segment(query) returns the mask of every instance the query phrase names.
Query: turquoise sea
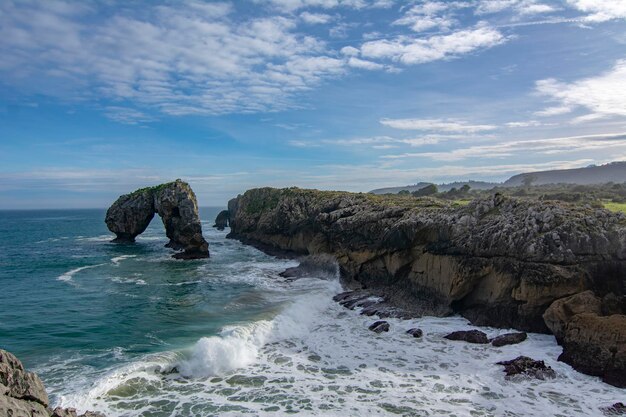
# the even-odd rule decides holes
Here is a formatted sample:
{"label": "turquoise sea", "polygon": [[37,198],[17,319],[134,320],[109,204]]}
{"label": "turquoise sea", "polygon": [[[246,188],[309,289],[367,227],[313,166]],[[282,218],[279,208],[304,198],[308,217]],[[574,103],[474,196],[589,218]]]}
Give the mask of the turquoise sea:
{"label": "turquoise sea", "polygon": [[[325,276],[291,281],[278,277],[279,272],[298,263],[274,258],[233,240],[210,226],[220,208],[201,209],[204,233],[210,245],[210,259],[188,261],[172,260],[160,219],[155,218],[146,232],[132,245],[114,245],[104,223],[105,210],[66,210],[0,211],[0,346],[18,355],[29,369],[39,373],[50,393],[52,404],[105,412],[110,417],[125,416],[322,415],[336,416],[394,415],[413,416],[596,416],[599,407],[624,399],[624,391],[574,371],[556,360],[561,350],[552,336],[533,334],[523,344],[498,348],[447,341],[442,336],[453,330],[472,328],[462,317],[390,320],[392,331],[377,336],[366,329],[372,320],[333,303],[332,296],[342,290],[338,278]],[[522,354],[546,361],[559,375],[554,381],[505,380],[501,368],[494,363]],[[410,327],[421,327],[426,335],[419,341],[404,333]],[[505,333],[506,329],[486,329],[489,336]]]}

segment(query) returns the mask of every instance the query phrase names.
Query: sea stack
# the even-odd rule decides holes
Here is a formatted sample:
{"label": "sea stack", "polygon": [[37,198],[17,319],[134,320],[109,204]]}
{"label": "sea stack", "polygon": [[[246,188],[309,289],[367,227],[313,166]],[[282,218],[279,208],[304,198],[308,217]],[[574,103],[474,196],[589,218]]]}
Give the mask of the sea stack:
{"label": "sea stack", "polygon": [[156,213],[160,216],[164,224],[167,236],[170,240],[166,246],[178,251],[173,257],[179,259],[196,259],[209,257],[208,244],[202,234],[201,225],[196,197],[189,184],[177,178],[176,181],[155,186],[139,189],[131,193],[120,196],[107,211],[105,221],[109,230],[117,235],[113,242],[120,243],[129,243],[134,242],[136,237],[143,233]]}

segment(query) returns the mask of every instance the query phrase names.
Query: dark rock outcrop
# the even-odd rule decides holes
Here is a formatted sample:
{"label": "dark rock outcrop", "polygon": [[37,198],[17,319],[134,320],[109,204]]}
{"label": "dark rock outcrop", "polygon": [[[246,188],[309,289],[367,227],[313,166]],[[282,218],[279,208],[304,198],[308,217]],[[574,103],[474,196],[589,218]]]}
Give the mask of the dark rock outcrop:
{"label": "dark rock outcrop", "polygon": [[213,227],[218,229],[218,230],[222,231],[227,227],[229,227],[229,211],[227,210],[222,210],[216,217],[214,226]]}
{"label": "dark rock outcrop", "polygon": [[365,288],[412,315],[424,314],[442,316],[458,312],[477,325],[487,325],[538,332],[550,332],[542,316],[553,301],[591,289],[599,298],[614,294],[618,303],[626,293],[626,216],[603,209],[552,201],[541,201],[503,197],[497,194],[490,198],[474,200],[465,207],[437,199],[319,191],[315,190],[259,188],[248,191],[229,202],[231,237],[264,250],[299,255],[329,253],[338,260],[344,283],[353,288]]}
{"label": "dark rock outcrop", "polygon": [[626,406],[623,402],[618,402],[608,407],[604,407],[602,410],[605,416],[621,416],[626,415]]}
{"label": "dark rock outcrop", "polygon": [[105,221],[110,231],[117,235],[113,242],[134,242],[137,236],[143,233],[156,213],[160,216],[164,225],[169,242],[166,246],[181,252],[175,253],[174,258],[187,259],[205,258],[209,256],[208,245],[202,234],[197,201],[192,189],[188,184],[180,180],[153,187],[144,188],[118,198],[108,210],[106,216]]}
{"label": "dark rock outcrop", "polygon": [[[579,371],[589,374],[599,376],[607,383],[620,387],[626,387],[626,312],[621,309],[621,302],[616,302],[614,295],[599,298],[591,290],[555,301],[544,314],[545,321],[563,347],[563,352],[558,359],[569,364]],[[607,315],[604,313],[621,313]]]}
{"label": "dark rock outcrop", "polygon": [[423,332],[421,329],[417,328],[408,329],[406,333],[414,337],[415,338],[420,338],[423,336]]}
{"label": "dark rock outcrop", "polygon": [[[43,384],[39,377],[35,373],[25,371],[22,363],[12,354],[4,350],[0,349],[0,416],[29,417],[77,417],[76,411],[72,409],[66,409],[58,408],[53,411],[49,410],[49,400]],[[79,416],[82,417],[104,417],[101,413],[88,413]]]}
{"label": "dark rock outcrop", "polygon": [[318,255],[312,255],[301,258],[300,262],[298,266],[289,268],[279,274],[281,276],[285,278],[290,278],[294,279],[306,277],[310,277],[334,279],[339,275],[339,266],[337,260],[332,255],[324,254],[320,254]]}
{"label": "dark rock outcrop", "polygon": [[506,377],[509,378],[518,375],[523,375],[543,380],[550,378],[554,378],[556,375],[555,371],[549,366],[545,365],[544,361],[538,361],[524,356],[520,356],[512,360],[499,362],[497,364],[504,366],[504,370],[506,373]]}
{"label": "dark rock outcrop", "polygon": [[369,326],[368,329],[376,333],[388,332],[390,328],[389,322],[385,321],[376,321]]}
{"label": "dark rock outcrop", "polygon": [[515,333],[509,333],[498,336],[491,341],[491,344],[496,347],[501,347],[506,345],[517,344],[522,342],[527,339],[527,334],[524,332],[517,332]]}
{"label": "dark rock outcrop", "polygon": [[484,332],[477,330],[470,330],[468,331],[456,331],[444,336],[446,339],[456,341],[464,341],[469,343],[480,344],[486,344],[490,342],[487,336]]}

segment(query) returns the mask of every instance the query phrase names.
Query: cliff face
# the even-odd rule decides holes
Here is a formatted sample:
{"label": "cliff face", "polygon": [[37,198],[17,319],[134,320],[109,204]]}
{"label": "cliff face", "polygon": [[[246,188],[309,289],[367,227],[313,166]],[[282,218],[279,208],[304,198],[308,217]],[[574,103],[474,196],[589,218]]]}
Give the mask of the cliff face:
{"label": "cliff face", "polygon": [[337,257],[344,277],[349,284],[378,290],[403,307],[418,313],[440,315],[459,312],[476,324],[518,328],[529,331],[549,332],[542,315],[555,300],[591,289],[599,298],[611,293],[616,297],[624,297],[626,276],[626,218],[622,215],[588,207],[576,207],[563,204],[504,198],[498,195],[486,200],[476,200],[465,206],[455,205],[430,198],[394,197],[310,190],[262,188],[251,190],[229,202],[231,236],[269,251],[286,251],[298,254],[330,253]]}
{"label": "cliff face", "polygon": [[302,253],[331,253],[336,256],[346,277],[365,286],[384,289],[404,304],[417,304],[437,299],[435,314],[444,314],[456,309],[478,324],[510,326],[533,331],[548,331],[541,316],[553,300],[592,288],[601,296],[610,292],[623,296],[626,271],[626,218],[604,210],[497,197],[475,201],[466,206],[456,206],[436,200],[290,189],[280,190],[266,188],[251,190],[229,203],[232,237],[267,248]]}
{"label": "cliff face", "polygon": [[105,221],[109,230],[116,234],[115,242],[134,242],[136,236],[143,233],[156,213],[160,216],[164,224],[167,236],[170,240],[166,246],[183,252],[177,253],[174,257],[183,259],[204,258],[209,257],[208,244],[202,234],[197,201],[192,189],[188,184],[180,180],[174,182],[138,190],[132,193],[120,196],[107,211]]}

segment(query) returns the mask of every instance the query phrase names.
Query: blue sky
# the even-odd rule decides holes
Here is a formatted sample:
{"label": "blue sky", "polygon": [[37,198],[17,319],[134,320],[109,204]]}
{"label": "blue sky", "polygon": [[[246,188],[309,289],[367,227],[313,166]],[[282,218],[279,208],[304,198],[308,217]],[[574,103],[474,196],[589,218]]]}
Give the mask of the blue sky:
{"label": "blue sky", "polygon": [[333,0],[257,0],[225,2],[3,0],[0,9],[0,208],[107,207],[120,193],[181,177],[191,183],[202,206],[220,205],[249,188],[260,186],[292,186],[357,191],[421,181],[504,180],[517,172],[582,166],[626,159],[626,0],[479,0],[457,1]]}

